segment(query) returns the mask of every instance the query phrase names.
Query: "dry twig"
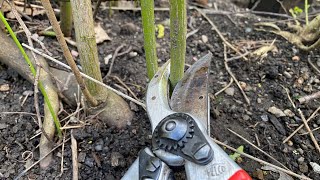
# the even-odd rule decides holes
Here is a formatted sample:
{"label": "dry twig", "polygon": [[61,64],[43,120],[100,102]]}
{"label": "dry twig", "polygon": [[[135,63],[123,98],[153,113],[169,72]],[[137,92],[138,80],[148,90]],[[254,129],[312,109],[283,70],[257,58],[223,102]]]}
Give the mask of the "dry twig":
{"label": "dry twig", "polygon": [[[300,129],[304,127],[304,124],[301,125],[292,133],[281,143],[285,143],[291,139],[291,137],[293,137]],[[306,121],[307,123],[312,120],[315,115],[317,114],[320,109],[320,107],[318,107]]]}
{"label": "dry twig", "polygon": [[[114,92],[120,96],[133,102],[143,107],[144,108],[146,108],[146,105],[143,103],[139,101],[138,101],[131,97],[124,94],[101,82],[96,80],[93,78],[85,74],[80,72],[80,74],[81,76],[90,80],[110,90]],[[40,55],[60,65],[69,70],[71,70],[70,66],[67,65],[39,51],[23,43],[22,45],[30,50],[35,52],[35,53]]]}
{"label": "dry twig", "polygon": [[227,41],[217,27],[205,13],[201,10],[195,7],[193,8],[198,11],[209,23],[212,27],[215,32],[216,30],[216,32],[224,43],[238,54],[245,60],[248,60],[240,51]]}
{"label": "dry twig", "polygon": [[224,64],[227,71],[231,77],[232,77],[239,88],[244,97],[244,98],[248,105],[250,105],[250,101],[248,97],[246,95],[244,91],[241,87],[240,83],[239,82],[234,75],[228,65],[227,60],[226,62],[227,56],[226,50],[226,46],[224,43]]}
{"label": "dry twig", "polygon": [[310,135],[310,137],[314,144],[318,152],[320,153],[320,148],[318,143],[314,136],[314,135],[309,126],[308,123],[305,118],[301,110],[299,109],[301,108],[297,109],[305,126]]}
{"label": "dry twig", "polygon": [[103,78],[105,79],[111,75],[109,74],[111,74],[115,59],[118,55],[119,51],[126,45],[122,44],[118,47],[117,47],[112,57],[112,58],[109,69],[106,76]]}
{"label": "dry twig", "polygon": [[16,177],[15,176],[14,180],[18,180],[23,176],[31,169],[41,161],[54,151],[66,142],[70,140],[70,138],[68,138],[68,139],[56,146],[54,148],[41,158],[29,167],[27,168],[23,171]]}
{"label": "dry twig", "polygon": [[230,87],[233,82],[234,81],[232,77],[230,78],[230,82],[224,87],[213,95],[216,96],[217,96],[224,91],[229,87]]}
{"label": "dry twig", "polygon": [[73,178],[71,179],[76,180],[78,180],[78,174],[79,176],[78,167],[78,154],[77,156],[78,151],[77,146],[77,142],[73,135],[73,130],[71,130],[71,144],[72,156],[72,160]]}
{"label": "dry twig", "polygon": [[271,159],[276,162],[284,168],[288,170],[291,170],[288,168],[280,162],[270,155],[258,147],[254,144],[252,143],[248,140],[243,137],[239,134],[235,132],[230,129],[228,129],[229,131],[235,135],[240,138],[253,147],[265,155]]}

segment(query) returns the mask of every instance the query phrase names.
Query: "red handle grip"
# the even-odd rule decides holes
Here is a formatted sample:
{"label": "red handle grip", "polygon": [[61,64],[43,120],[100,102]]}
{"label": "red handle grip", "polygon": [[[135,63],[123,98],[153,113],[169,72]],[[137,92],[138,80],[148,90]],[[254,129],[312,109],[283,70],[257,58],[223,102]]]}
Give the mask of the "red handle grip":
{"label": "red handle grip", "polygon": [[229,180],[252,180],[252,179],[247,172],[243,170],[240,170],[238,171],[229,178]]}

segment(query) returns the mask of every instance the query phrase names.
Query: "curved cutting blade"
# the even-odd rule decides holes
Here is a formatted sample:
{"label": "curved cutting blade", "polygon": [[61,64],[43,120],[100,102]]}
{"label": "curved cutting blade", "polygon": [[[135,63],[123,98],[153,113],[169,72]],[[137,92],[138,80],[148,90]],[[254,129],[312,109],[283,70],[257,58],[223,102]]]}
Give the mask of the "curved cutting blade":
{"label": "curved cutting blade", "polygon": [[210,130],[208,121],[210,120],[209,115],[209,111],[208,86],[208,82],[209,68],[212,56],[210,52],[209,53],[194,63],[186,72],[183,78],[176,86],[173,92],[170,103],[171,108],[173,111],[180,112],[188,113],[190,114],[199,120],[208,135],[209,131]]}
{"label": "curved cutting blade", "polygon": [[168,81],[170,73],[170,61],[167,61],[158,71],[149,83],[147,91],[146,102],[147,109],[148,115],[151,123],[152,129],[152,133],[156,127],[160,122],[163,119],[167,116],[173,113],[174,113],[169,106],[168,93],[168,89],[169,83]]}

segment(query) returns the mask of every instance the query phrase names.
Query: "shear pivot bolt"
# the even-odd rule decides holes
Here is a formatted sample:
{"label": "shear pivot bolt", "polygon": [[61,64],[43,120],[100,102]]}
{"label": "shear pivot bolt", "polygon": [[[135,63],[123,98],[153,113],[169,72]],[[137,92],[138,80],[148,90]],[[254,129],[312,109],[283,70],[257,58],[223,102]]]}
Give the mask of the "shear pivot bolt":
{"label": "shear pivot bolt", "polygon": [[175,129],[176,125],[177,124],[173,121],[169,121],[166,125],[165,129],[168,131],[171,131]]}
{"label": "shear pivot bolt", "polygon": [[201,161],[205,160],[210,157],[211,153],[210,149],[211,151],[211,149],[209,145],[206,145],[202,147],[194,154],[194,158],[199,161]]}

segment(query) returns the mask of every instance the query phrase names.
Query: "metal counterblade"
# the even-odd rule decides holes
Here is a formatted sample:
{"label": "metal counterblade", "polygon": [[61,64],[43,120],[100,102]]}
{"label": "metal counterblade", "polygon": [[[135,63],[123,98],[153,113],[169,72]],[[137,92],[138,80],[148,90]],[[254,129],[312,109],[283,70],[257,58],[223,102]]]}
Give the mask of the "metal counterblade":
{"label": "metal counterblade", "polygon": [[199,120],[209,135],[209,130],[210,130],[208,121],[210,120],[209,115],[209,111],[208,86],[208,79],[210,63],[213,55],[209,52],[209,53],[194,63],[186,72],[183,78],[176,86],[172,94],[170,104],[172,110],[178,112],[182,112],[190,114]]}

